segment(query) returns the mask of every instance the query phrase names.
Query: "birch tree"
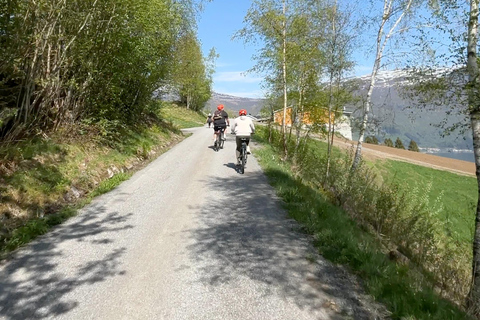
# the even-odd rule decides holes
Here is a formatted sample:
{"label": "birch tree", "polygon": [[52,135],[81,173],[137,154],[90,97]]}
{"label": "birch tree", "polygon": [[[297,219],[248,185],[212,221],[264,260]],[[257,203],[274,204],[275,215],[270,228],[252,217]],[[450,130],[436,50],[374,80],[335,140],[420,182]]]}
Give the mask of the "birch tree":
{"label": "birch tree", "polygon": [[175,65],[172,82],[180,96],[181,102],[185,105],[187,109],[199,110],[204,107],[211,94],[212,73],[214,65],[215,51],[211,51],[209,57],[204,58],[202,54],[200,44],[195,34],[191,31],[180,37],[175,47]]}
{"label": "birch tree", "polygon": [[377,35],[375,45],[375,57],[369,83],[367,87],[366,99],[363,108],[363,116],[360,125],[360,132],[356,150],[352,166],[352,170],[355,170],[360,163],[362,150],[362,146],[367,125],[368,119],[372,104],[371,99],[376,79],[377,74],[381,67],[385,48],[387,44],[403,20],[407,17],[412,14],[412,8],[413,0],[383,0],[383,8],[377,31]]}
{"label": "birch tree", "polygon": [[[441,24],[442,33],[450,36],[450,56],[444,54],[439,57],[435,55],[431,57],[434,67],[419,66],[418,70],[420,81],[417,75],[414,79],[420,82],[415,85],[416,94],[421,101],[437,103],[448,103],[450,106],[443,124],[451,131],[459,129],[463,132],[467,129],[471,129],[473,140],[473,147],[476,170],[478,199],[476,208],[472,250],[471,283],[466,300],[466,306],[468,311],[477,318],[480,318],[480,86],[478,56],[478,30],[479,0],[469,0],[464,7],[456,1],[447,0],[429,1],[438,25]],[[440,72],[435,68],[437,59],[448,62],[458,67],[444,72]],[[453,123],[448,123],[449,117],[453,115],[463,115],[460,121]],[[433,38],[425,40],[427,49],[431,43],[437,43],[438,39]],[[464,29],[459,28],[463,23]],[[467,75],[465,84],[465,70]]]}
{"label": "birch tree", "polygon": [[473,146],[475,158],[477,182],[477,187],[479,191],[479,196],[477,204],[475,223],[475,229],[473,243],[472,280],[472,284],[467,301],[467,305],[471,312],[478,318],[480,318],[480,85],[477,50],[478,40],[478,26],[479,4],[479,0],[471,0],[469,14],[467,40],[467,60],[468,82],[467,90],[468,92],[468,103],[472,130],[473,138]]}
{"label": "birch tree", "polygon": [[[307,0],[303,1],[255,1],[249,11],[245,20],[248,25],[237,33],[237,37],[244,38],[247,42],[259,39],[265,44],[256,58],[258,62],[254,70],[266,73],[265,82],[271,96],[282,96],[282,119],[281,128],[284,157],[289,157],[287,143],[291,137],[292,129],[296,129],[296,137],[294,155],[298,152],[301,128],[303,123],[301,117],[310,108],[307,112],[312,112],[319,87],[320,81],[325,68],[325,56],[323,44],[326,38],[325,19],[325,13],[329,6],[328,2]],[[291,117],[292,125],[287,137],[287,116]]]}
{"label": "birch tree", "polygon": [[283,97],[283,119],[281,128],[284,153],[285,158],[288,157],[286,130],[286,125],[287,109],[289,105],[287,91],[287,78],[288,74],[287,65],[287,32],[290,26],[289,13],[295,2],[284,0],[254,0],[246,15],[245,20],[246,26],[236,33],[235,38],[241,38],[247,43],[256,43],[260,42],[264,44],[258,55],[254,57],[257,61],[256,65],[251,71],[270,73],[269,79],[281,80],[281,89]]}
{"label": "birch tree", "polygon": [[335,130],[334,131],[335,121],[339,114],[340,109],[346,103],[344,91],[342,89],[343,80],[347,71],[351,70],[354,64],[351,59],[352,49],[356,36],[348,33],[347,30],[352,29],[352,21],[350,12],[340,10],[337,0],[331,4],[330,10],[326,11],[328,15],[328,29],[324,49],[327,61],[326,68],[326,74],[328,78],[328,119],[327,142],[327,162],[326,175],[328,178],[329,172],[331,155]]}

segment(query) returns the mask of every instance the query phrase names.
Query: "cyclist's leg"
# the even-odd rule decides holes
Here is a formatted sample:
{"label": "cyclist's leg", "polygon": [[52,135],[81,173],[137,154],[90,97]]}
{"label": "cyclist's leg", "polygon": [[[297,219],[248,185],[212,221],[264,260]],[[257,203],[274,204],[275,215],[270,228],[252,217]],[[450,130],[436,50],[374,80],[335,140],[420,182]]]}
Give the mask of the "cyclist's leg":
{"label": "cyclist's leg", "polygon": [[242,143],[241,138],[237,136],[236,139],[236,164],[237,166],[240,165],[240,161],[241,151]]}
{"label": "cyclist's leg", "polygon": [[224,141],[224,128],[222,127],[219,132],[219,140],[218,138],[220,148],[223,149]]}
{"label": "cyclist's leg", "polygon": [[249,148],[250,136],[246,141],[247,148],[246,146],[246,148],[247,154],[251,154],[250,147]]}
{"label": "cyclist's leg", "polygon": [[213,128],[214,132],[213,139],[214,146],[217,141],[217,139],[219,127],[214,125]]}
{"label": "cyclist's leg", "polygon": [[223,126],[222,129],[222,138],[225,142],[226,138],[226,134],[225,136],[226,132],[226,126]]}

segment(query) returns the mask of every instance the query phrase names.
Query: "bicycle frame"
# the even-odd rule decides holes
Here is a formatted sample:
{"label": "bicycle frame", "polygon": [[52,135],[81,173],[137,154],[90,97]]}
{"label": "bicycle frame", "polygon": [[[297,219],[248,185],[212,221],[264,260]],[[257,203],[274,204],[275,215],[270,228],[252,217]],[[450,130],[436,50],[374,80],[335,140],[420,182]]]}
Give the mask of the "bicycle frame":
{"label": "bicycle frame", "polygon": [[240,152],[240,173],[244,174],[245,167],[247,160],[247,142],[246,144],[247,138],[241,138],[242,144]]}

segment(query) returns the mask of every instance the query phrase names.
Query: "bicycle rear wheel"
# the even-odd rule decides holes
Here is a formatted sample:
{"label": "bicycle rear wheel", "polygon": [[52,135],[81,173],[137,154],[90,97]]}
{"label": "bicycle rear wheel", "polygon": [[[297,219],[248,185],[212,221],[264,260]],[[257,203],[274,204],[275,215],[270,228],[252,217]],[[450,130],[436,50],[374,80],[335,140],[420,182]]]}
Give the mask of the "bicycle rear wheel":
{"label": "bicycle rear wheel", "polygon": [[241,155],[241,164],[240,171],[243,175],[244,174],[246,162],[246,155],[247,157],[246,150],[246,145],[244,144],[242,144]]}

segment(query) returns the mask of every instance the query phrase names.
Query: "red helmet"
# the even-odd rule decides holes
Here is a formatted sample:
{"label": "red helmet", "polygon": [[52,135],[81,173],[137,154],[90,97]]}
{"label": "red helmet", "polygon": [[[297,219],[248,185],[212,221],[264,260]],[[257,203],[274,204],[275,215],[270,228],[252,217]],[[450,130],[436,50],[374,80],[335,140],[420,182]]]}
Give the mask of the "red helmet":
{"label": "red helmet", "polygon": [[239,114],[240,116],[245,115],[247,115],[247,111],[245,109],[241,109],[239,112]]}
{"label": "red helmet", "polygon": [[217,109],[221,111],[221,110],[225,109],[224,108],[223,104],[221,104],[217,106]]}

